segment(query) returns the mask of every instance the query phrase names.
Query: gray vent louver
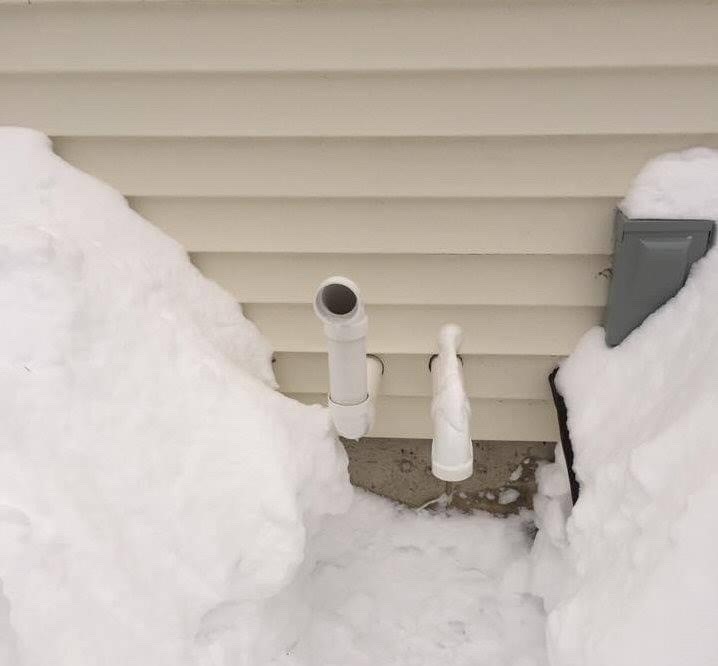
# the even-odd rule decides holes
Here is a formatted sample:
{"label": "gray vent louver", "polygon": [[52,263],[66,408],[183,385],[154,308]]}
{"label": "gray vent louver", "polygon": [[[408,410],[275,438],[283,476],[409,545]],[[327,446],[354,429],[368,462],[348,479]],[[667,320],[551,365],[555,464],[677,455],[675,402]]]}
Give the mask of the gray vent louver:
{"label": "gray vent louver", "polygon": [[616,214],[614,227],[615,241],[612,278],[604,324],[606,333],[606,343],[611,346],[618,345],[651,314],[676,294],[684,285],[692,264],[706,254],[712,242],[714,222],[710,220],[628,219],[619,209]]}

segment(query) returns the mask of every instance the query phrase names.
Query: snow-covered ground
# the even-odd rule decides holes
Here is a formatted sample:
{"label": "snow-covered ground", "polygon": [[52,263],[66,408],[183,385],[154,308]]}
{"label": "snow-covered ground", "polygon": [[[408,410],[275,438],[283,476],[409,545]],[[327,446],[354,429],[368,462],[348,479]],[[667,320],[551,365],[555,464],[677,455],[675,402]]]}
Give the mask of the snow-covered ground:
{"label": "snow-covered ground", "polygon": [[310,574],[306,590],[311,621],[304,635],[281,664],[374,666],[434,666],[445,663],[454,666],[545,666],[544,615],[540,600],[525,594],[528,572],[529,522],[526,517],[495,518],[487,514],[432,513],[401,508],[363,491],[357,491],[348,514],[327,519],[311,548],[308,563]]}
{"label": "snow-covered ground", "polygon": [[[685,289],[616,349],[606,349],[600,328],[589,332],[558,375],[567,402],[582,495],[570,518],[565,472],[560,462],[540,469],[536,543],[530,546],[530,515],[509,518],[411,511],[349,488],[344,453],[322,408],[303,406],[276,393],[267,343],[230,296],[198,274],[180,247],[130,210],[121,195],[55,157],[45,136],[27,130],[0,129],[0,582],[0,666],[271,666],[385,666],[626,666],[635,664],[708,666],[717,662],[718,638],[712,626],[718,613],[718,536],[711,516],[718,497],[715,415],[718,393],[718,256],[715,250],[696,266]],[[718,155],[707,150],[666,157],[647,167],[624,204],[629,216],[718,216]]]}

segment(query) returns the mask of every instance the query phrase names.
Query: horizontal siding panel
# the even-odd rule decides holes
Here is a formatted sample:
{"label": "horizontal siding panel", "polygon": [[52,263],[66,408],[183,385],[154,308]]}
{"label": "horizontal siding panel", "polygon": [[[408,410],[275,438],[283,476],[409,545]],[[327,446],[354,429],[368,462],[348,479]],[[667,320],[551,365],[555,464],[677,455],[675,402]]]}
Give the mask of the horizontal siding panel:
{"label": "horizontal siding panel", "polygon": [[377,254],[609,254],[612,250],[611,236],[616,198],[540,199],[406,199],[335,198],[328,199],[140,197],[129,202],[137,211],[177,240],[190,252],[223,252]]}
{"label": "horizontal siding panel", "polygon": [[[463,369],[467,393],[471,398],[527,400],[547,400],[551,398],[547,378],[549,374],[558,364],[562,357],[548,356],[481,356],[463,355]],[[428,366],[430,355],[386,354],[381,356],[385,369],[380,388],[381,395],[392,396],[427,397],[432,395],[431,375]],[[307,393],[326,394],[328,390],[327,358],[325,354],[277,353],[275,357],[274,370],[281,390],[290,393]]]}
{"label": "horizontal siding panel", "polygon": [[[472,412],[471,423],[471,434],[473,439],[519,441],[554,441],[558,439],[556,418],[552,403],[545,401],[497,400],[487,400],[473,399],[471,403]],[[377,400],[376,411],[376,421],[371,433],[372,437],[426,438],[432,438],[433,430],[430,414],[431,398],[413,397],[381,397]],[[289,396],[307,404],[326,404],[326,397],[320,394],[290,394]]]}
{"label": "horizontal siding panel", "polygon": [[[370,320],[368,351],[378,354],[432,354],[436,348],[436,338],[442,324],[453,322],[464,328],[463,353],[485,355],[525,355],[560,356],[569,354],[582,334],[601,320],[602,308],[592,308],[469,306],[453,307],[433,306],[391,306],[376,305],[367,307]],[[244,304],[245,313],[269,339],[275,350],[282,352],[323,352],[327,349],[321,326],[310,305]]]}
{"label": "horizontal siding panel", "polygon": [[369,348],[387,363],[374,436],[430,437],[430,375],[426,366],[441,325],[453,321],[464,328],[465,377],[474,412],[473,436],[498,440],[556,440],[556,422],[545,375],[603,315],[613,208],[645,161],[661,153],[701,145],[718,148],[718,2],[578,2],[538,0],[441,3],[62,3],[39,6],[0,6],[0,124],[30,125],[53,135],[60,155],[125,193],[138,211],[184,244],[205,274],[229,288],[277,349],[275,369],[283,390],[308,402],[323,401],[327,388],[326,341],[309,303],[318,280],[334,272],[348,273],[362,285],[371,319]]}
{"label": "horizontal siding panel", "polygon": [[240,302],[265,303],[311,303],[318,283],[332,275],[346,275],[361,285],[363,298],[370,304],[517,305],[600,306],[606,303],[608,278],[604,271],[611,266],[610,257],[599,255],[375,255],[199,253],[192,256],[193,262],[206,275],[234,294]]}
{"label": "horizontal siding panel", "polygon": [[552,70],[536,72],[403,72],[362,74],[336,73],[248,75],[213,73],[0,75],[0,124],[31,126],[53,135],[82,136],[483,136],[520,135],[709,133],[718,131],[718,68],[575,71]]}
{"label": "horizontal siding panel", "polygon": [[126,195],[185,196],[277,196],[472,197],[523,197],[620,196],[643,164],[659,153],[699,145],[718,147],[718,135],[666,136],[617,137],[445,138],[246,139],[90,138],[57,138],[54,143],[58,153],[72,164],[110,183]]}
{"label": "horizontal siding panel", "polygon": [[0,70],[11,71],[236,71],[347,70],[581,67],[643,65],[691,65],[718,64],[718,40],[714,37],[718,18],[718,5],[710,2],[544,3],[437,3],[302,3],[292,6],[187,3],[93,3],[0,7]]}

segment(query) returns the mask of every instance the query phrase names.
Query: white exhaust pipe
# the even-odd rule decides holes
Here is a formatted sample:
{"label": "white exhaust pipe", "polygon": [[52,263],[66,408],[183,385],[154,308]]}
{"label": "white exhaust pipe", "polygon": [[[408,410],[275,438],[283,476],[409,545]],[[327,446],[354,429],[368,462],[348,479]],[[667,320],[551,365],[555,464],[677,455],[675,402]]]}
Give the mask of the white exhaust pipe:
{"label": "white exhaust pipe", "polygon": [[368,321],[358,286],[348,278],[337,276],[324,280],[317,290],[314,301],[315,312],[324,325],[324,330],[328,344],[329,382],[330,387],[328,403],[334,424],[339,434],[350,439],[358,439],[369,433],[374,421],[374,404],[383,370],[383,363],[378,358],[366,355],[366,338],[368,330]]}
{"label": "white exhaust pipe", "polygon": [[442,327],[439,337],[439,353],[430,360],[430,370],[432,375],[433,397],[431,410],[434,427],[434,437],[432,443],[432,474],[443,481],[456,482],[469,478],[473,472],[473,447],[470,432],[471,408],[464,384],[461,358],[458,355],[462,334],[460,327],[450,324]]}

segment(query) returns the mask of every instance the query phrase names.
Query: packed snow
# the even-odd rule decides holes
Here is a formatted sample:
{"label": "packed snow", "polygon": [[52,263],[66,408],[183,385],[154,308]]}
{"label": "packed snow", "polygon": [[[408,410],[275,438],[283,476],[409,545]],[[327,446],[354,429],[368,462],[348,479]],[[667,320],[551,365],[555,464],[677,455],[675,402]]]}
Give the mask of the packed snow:
{"label": "packed snow", "polygon": [[194,270],[181,247],[135,214],[119,194],[56,158],[46,137],[28,130],[2,129],[0,137],[0,404],[0,575],[5,600],[0,609],[0,663],[27,666],[150,664],[154,666],[213,663],[229,617],[234,640],[246,663],[256,665],[278,645],[293,641],[301,627],[289,617],[283,625],[270,603],[293,580],[303,560],[307,536],[321,514],[344,511],[351,499],[344,453],[333,435],[325,409],[304,407],[274,391],[270,348],[231,297]]}
{"label": "packed snow", "polygon": [[[526,520],[419,514],[350,490],[345,453],[335,437],[325,408],[302,406],[275,391],[269,346],[231,297],[192,268],[183,249],[133,212],[117,192],[59,160],[45,137],[29,130],[1,129],[0,138],[0,399],[4,407],[0,421],[0,660],[1,666],[128,666],[217,666],[410,664],[432,666],[447,659],[456,665],[535,666],[543,665],[543,614],[537,601],[524,594],[529,543]],[[350,512],[322,525],[322,516],[346,512]]]}
{"label": "packed snow", "polygon": [[[714,630],[718,609],[718,533],[714,515],[718,500],[718,437],[716,433],[716,409],[718,405],[718,252],[714,249],[694,265],[684,288],[617,347],[606,348],[601,327],[589,331],[558,373],[558,385],[567,402],[576,471],[581,487],[579,500],[566,522],[570,501],[561,462],[541,470],[542,495],[537,502],[539,533],[534,549],[534,590],[544,596],[548,614],[547,632],[548,654],[552,666],[677,666],[707,666],[718,663],[718,633]],[[679,218],[718,219],[718,153],[704,148],[663,156],[646,165],[621,206],[630,218]]]}
{"label": "packed snow", "polygon": [[[712,626],[718,613],[718,531],[712,528],[712,508],[718,501],[717,450],[712,419],[718,399],[718,258],[715,250],[695,266],[685,288],[615,349],[606,348],[601,328],[588,332],[557,377],[567,403],[582,497],[572,511],[560,448],[555,464],[540,467],[535,519],[540,532],[532,546],[530,513],[500,519],[483,514],[461,515],[441,505],[434,512],[410,510],[349,487],[345,456],[324,408],[302,406],[276,392],[269,346],[231,297],[192,268],[183,249],[133,212],[118,193],[58,159],[43,134],[6,127],[0,133],[0,398],[0,666],[127,666],[365,666],[600,666],[714,664],[718,641]],[[718,153],[698,150],[658,158],[644,169],[622,206],[630,217],[718,217]],[[516,499],[504,491],[498,500],[508,504]]]}

